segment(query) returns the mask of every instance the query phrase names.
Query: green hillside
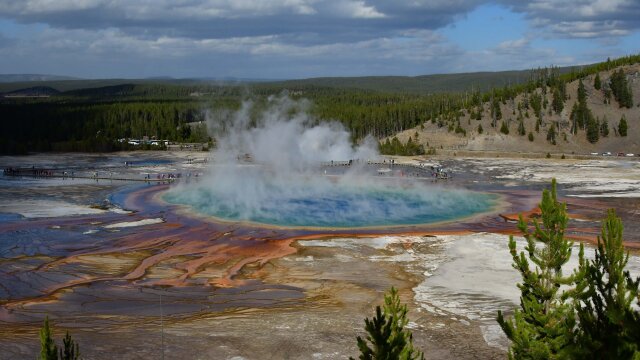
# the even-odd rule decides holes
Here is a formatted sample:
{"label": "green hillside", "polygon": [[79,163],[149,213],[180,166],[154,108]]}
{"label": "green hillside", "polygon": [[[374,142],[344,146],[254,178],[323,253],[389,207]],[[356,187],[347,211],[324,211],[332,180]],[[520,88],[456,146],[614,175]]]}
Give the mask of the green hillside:
{"label": "green hillside", "polygon": [[[146,136],[177,141],[207,141],[206,128],[192,134],[190,123],[205,121],[207,111],[236,110],[244,100],[251,99],[254,105],[254,117],[272,96],[287,92],[294,99],[304,98],[311,101],[310,113],[320,120],[337,120],[350,130],[355,141],[370,135],[380,139],[429,123],[464,137],[473,129],[461,123],[464,118],[496,118],[493,111],[507,104],[521,103],[524,108],[505,110],[505,120],[521,112],[529,118],[530,111],[537,115],[540,128],[552,125],[543,119],[542,107],[548,112],[547,101],[542,102],[542,95],[558,95],[559,106],[568,104],[567,84],[601,72],[640,62],[640,54],[596,64],[576,70],[554,68],[515,72],[434,75],[411,78],[405,77],[328,78],[266,83],[243,84],[208,81],[159,79],[135,81],[109,80],[79,80],[73,81],[35,82],[13,84],[15,93],[25,96],[0,98],[0,111],[3,131],[0,135],[0,153],[22,153],[32,151],[100,151],[122,149],[116,140],[121,138]],[[45,93],[49,97],[26,97]],[[487,127],[496,128],[494,119]],[[483,83],[487,91],[482,90],[478,83]],[[5,92],[12,84],[4,84]]]}

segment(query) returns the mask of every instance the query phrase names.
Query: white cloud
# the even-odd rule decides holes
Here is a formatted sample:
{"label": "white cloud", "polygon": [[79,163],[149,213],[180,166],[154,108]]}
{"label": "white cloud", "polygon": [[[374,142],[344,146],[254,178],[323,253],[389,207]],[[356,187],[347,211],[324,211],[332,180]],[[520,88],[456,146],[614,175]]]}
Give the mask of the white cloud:
{"label": "white cloud", "polygon": [[567,56],[563,51],[540,45],[549,39],[596,38],[600,47],[608,51],[607,56],[615,56],[615,40],[633,34],[640,29],[640,0],[494,0],[516,12],[524,14],[530,27],[525,33],[492,48],[473,51],[462,49],[440,35],[438,30],[463,17],[479,5],[493,3],[486,0],[133,0],[0,0],[0,19],[20,25],[0,35],[0,66],[13,72],[30,64],[39,72],[46,66],[61,65],[51,72],[64,73],[60,68],[83,69],[88,73],[102,71],[107,75],[116,75],[119,70],[132,76],[141,71],[164,71],[160,75],[192,76],[197,73],[211,77],[210,68],[222,75],[237,71],[235,75],[260,77],[261,72],[277,73],[280,77],[294,76],[366,74],[418,74],[442,72],[524,68],[581,61],[578,54]]}
{"label": "white cloud", "polygon": [[627,29],[622,22],[618,21],[575,21],[571,22],[563,21],[558,23],[548,24],[549,28],[553,31],[557,33],[569,35],[569,36],[579,38],[613,37],[624,36],[630,34],[631,30]]}
{"label": "white cloud", "polygon": [[347,17],[367,19],[384,18],[385,14],[381,13],[373,6],[366,5],[365,1],[346,1],[339,3],[339,7],[344,13]]}
{"label": "white cloud", "polygon": [[503,41],[499,45],[498,43],[497,49],[504,50],[508,51],[521,49],[524,47],[528,46],[530,42],[529,39],[523,38],[519,38],[521,39]]}
{"label": "white cloud", "polygon": [[95,8],[102,4],[103,0],[32,0],[10,1],[0,1],[0,12],[11,14],[11,13],[18,14],[50,13],[59,12],[83,10]]}
{"label": "white cloud", "polygon": [[20,1],[8,0],[1,0],[0,5],[0,13],[16,16],[31,16],[53,14],[63,12],[76,12],[95,9],[106,12],[106,16],[119,14],[135,20],[156,20],[169,19],[173,17],[186,18],[231,18],[265,16],[283,13],[310,15],[317,12],[313,5],[319,0],[197,0],[193,1],[179,0],[40,0],[24,0]]}
{"label": "white cloud", "polygon": [[575,1],[559,0],[547,0],[513,1],[505,0],[504,3],[511,6],[515,10],[524,14],[531,20],[531,24],[545,31],[547,37],[584,38],[600,38],[625,36],[636,30],[640,29],[640,1],[636,0],[579,0]]}

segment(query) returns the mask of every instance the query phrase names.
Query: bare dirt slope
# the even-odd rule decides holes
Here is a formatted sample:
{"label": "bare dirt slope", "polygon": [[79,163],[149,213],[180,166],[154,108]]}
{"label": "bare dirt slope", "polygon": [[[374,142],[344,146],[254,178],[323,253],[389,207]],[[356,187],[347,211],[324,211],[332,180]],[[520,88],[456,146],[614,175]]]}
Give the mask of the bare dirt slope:
{"label": "bare dirt slope", "polygon": [[[536,117],[530,107],[528,113],[522,110],[526,132],[533,134],[534,140],[530,142],[527,135],[523,136],[518,135],[517,105],[523,101],[524,95],[520,95],[514,100],[501,104],[502,119],[495,128],[491,126],[492,118],[489,103],[484,103],[481,120],[471,119],[468,111],[464,110],[460,120],[461,127],[466,130],[466,135],[453,133],[445,126],[441,127],[430,121],[424,123],[424,130],[421,126],[398,133],[397,137],[404,143],[417,132],[419,140],[425,147],[433,147],[438,151],[462,150],[484,152],[505,152],[586,154],[593,152],[611,152],[640,153],[640,64],[622,67],[633,92],[633,105],[631,109],[621,108],[613,96],[610,104],[606,104],[603,91],[594,89],[594,75],[589,76],[583,80],[587,94],[587,103],[594,115],[602,121],[606,118],[609,125],[610,133],[608,137],[601,137],[597,143],[592,144],[587,141],[585,132],[581,130],[575,136],[570,133],[571,124],[570,117],[572,107],[577,100],[578,80],[567,84],[567,94],[569,98],[565,101],[564,110],[558,115],[551,110],[552,91],[548,88],[545,95],[548,105],[543,111],[543,123],[538,132],[535,131]],[[555,146],[547,140],[547,132],[552,122],[557,122],[560,126]],[[628,134],[625,138],[617,135],[617,128],[620,118],[624,115],[628,123]],[[603,84],[607,84],[614,70],[600,72],[600,76]],[[503,120],[509,125],[509,136],[500,132],[500,125]],[[483,129],[482,135],[477,131],[480,124]],[[542,89],[537,89],[537,93],[542,93]]]}

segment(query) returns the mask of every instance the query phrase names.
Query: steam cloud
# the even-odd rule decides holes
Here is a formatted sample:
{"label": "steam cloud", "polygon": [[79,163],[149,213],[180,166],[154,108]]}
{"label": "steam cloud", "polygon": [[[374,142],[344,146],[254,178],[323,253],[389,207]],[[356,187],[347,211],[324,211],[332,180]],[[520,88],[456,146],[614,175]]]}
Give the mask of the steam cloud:
{"label": "steam cloud", "polygon": [[282,174],[291,171],[300,172],[315,168],[323,161],[358,159],[375,159],[379,157],[376,140],[368,138],[360,145],[354,148],[351,143],[349,134],[339,122],[320,123],[308,115],[309,102],[305,100],[295,101],[286,96],[269,98],[267,107],[255,121],[250,116],[255,104],[245,101],[238,112],[231,114],[221,114],[208,120],[208,128],[212,130],[217,141],[217,149],[214,154],[217,163],[235,164],[238,160],[237,156],[250,155],[256,163],[266,165]]}
{"label": "steam cloud", "polygon": [[[199,211],[222,218],[285,225],[308,226],[357,226],[403,224],[442,220],[483,210],[488,206],[485,196],[469,196],[468,192],[446,191],[404,182],[380,182],[367,175],[365,167],[368,161],[379,159],[376,140],[367,138],[359,145],[353,146],[349,134],[339,122],[319,122],[308,114],[309,103],[282,96],[269,99],[265,110],[255,116],[256,108],[252,102],[245,102],[237,112],[220,112],[209,114],[208,127],[216,138],[217,146],[208,174],[199,182],[178,186],[165,196],[170,202],[188,204]],[[322,162],[356,160],[341,177],[326,176],[320,166]]]}

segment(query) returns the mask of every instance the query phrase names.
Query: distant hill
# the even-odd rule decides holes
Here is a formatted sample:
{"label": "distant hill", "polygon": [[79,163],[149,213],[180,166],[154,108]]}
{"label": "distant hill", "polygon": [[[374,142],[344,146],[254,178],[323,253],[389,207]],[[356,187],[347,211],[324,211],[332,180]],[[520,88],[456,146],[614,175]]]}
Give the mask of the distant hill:
{"label": "distant hill", "polygon": [[75,77],[54,75],[42,74],[0,74],[0,83],[28,82],[58,81],[63,80],[79,80],[80,78]]}
{"label": "distant hill", "polygon": [[46,97],[56,95],[60,93],[57,90],[47,86],[34,86],[36,87],[31,87],[17,90],[9,92],[2,94],[3,97]]}
{"label": "distant hill", "polygon": [[124,96],[133,94],[136,87],[136,84],[118,84],[120,85],[115,85],[92,88],[88,88],[82,89],[72,90],[64,92],[63,95],[68,96],[93,97],[105,97]]}
{"label": "distant hill", "polygon": [[[127,79],[99,79],[95,80],[61,80],[39,81],[0,82],[0,92],[8,92],[36,86],[47,86],[55,89],[61,92],[72,91],[74,90],[95,88],[120,85],[132,83],[144,83],[144,80],[134,81]],[[156,81],[148,80],[145,82],[158,82]]]}
{"label": "distant hill", "polygon": [[153,79],[103,79],[81,80],[54,80],[50,81],[20,82],[0,82],[0,92],[9,92],[35,86],[48,86],[64,93],[76,91],[87,90],[90,92],[94,89],[126,85],[134,85],[148,90],[153,87],[164,88],[169,87],[173,88],[182,87],[186,89],[194,87],[201,88],[205,87],[216,88],[223,86],[233,85],[235,83],[209,80],[183,79],[164,79],[157,78]]}
{"label": "distant hill", "polygon": [[[292,88],[310,86],[315,86],[333,88],[348,88],[387,92],[402,92],[423,94],[449,92],[460,92],[478,90],[482,92],[495,88],[526,83],[536,70],[521,70],[519,71],[484,72],[425,75],[412,77],[404,76],[376,76],[354,77],[326,77],[284,81],[269,83],[273,85],[279,84],[284,87]],[[571,72],[572,67],[558,68],[560,74]]]}
{"label": "distant hill", "polygon": [[[460,92],[476,90],[485,91],[495,88],[525,83],[530,80],[536,70],[518,70],[516,71],[486,72],[426,75],[412,77],[404,76],[327,77],[291,80],[269,80],[230,78],[174,79],[167,77],[161,77],[142,79],[101,79],[89,80],[79,79],[49,78],[45,80],[34,80],[36,75],[30,80],[0,81],[0,92],[8,92],[35,86],[49,86],[61,92],[65,92],[84,89],[99,88],[129,84],[134,85],[159,85],[193,87],[205,87],[218,88],[222,86],[246,86],[277,91],[278,89],[301,90],[312,88],[328,88],[351,89],[393,93],[402,93],[423,94],[449,92]],[[560,73],[567,73],[580,67],[566,67],[558,69]]]}

